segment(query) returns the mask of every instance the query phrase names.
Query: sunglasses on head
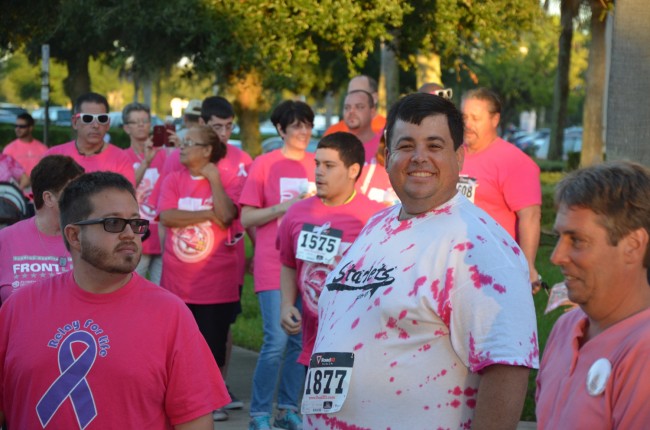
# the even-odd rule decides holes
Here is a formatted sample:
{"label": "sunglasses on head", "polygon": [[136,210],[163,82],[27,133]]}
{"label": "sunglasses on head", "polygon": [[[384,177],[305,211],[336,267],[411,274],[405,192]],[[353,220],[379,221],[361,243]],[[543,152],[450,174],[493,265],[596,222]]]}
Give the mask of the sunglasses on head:
{"label": "sunglasses on head", "polygon": [[228,229],[227,237],[226,246],[233,246],[238,242],[244,237],[244,233],[240,232],[236,233],[233,237],[231,234],[231,229]]}
{"label": "sunglasses on head", "polygon": [[127,219],[115,217],[106,217],[108,218],[92,219],[77,222],[71,224],[81,226],[85,225],[102,224],[105,231],[111,233],[120,233],[124,231],[127,223],[135,234],[144,234],[148,231],[149,225],[149,221],[145,219]]}
{"label": "sunglasses on head", "polygon": [[453,91],[450,87],[445,89],[435,90],[430,93],[432,94],[444,98],[450,101],[453,95]]}
{"label": "sunglasses on head", "polygon": [[108,124],[110,119],[108,114],[98,114],[80,113],[75,114],[75,118],[80,119],[83,124],[90,124],[96,121],[100,124]]}

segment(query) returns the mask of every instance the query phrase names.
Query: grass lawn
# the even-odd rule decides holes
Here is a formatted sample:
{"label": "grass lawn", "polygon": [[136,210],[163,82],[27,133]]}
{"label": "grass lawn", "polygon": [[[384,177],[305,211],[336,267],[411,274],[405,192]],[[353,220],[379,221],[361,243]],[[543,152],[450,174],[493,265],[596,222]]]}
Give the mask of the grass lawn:
{"label": "grass lawn", "polygon": [[[554,184],[561,179],[564,173],[556,172],[542,174],[542,191],[543,195],[542,220],[542,235],[535,265],[545,281],[551,286],[563,280],[559,269],[551,264],[549,259],[555,245],[556,240],[551,233],[555,215],[552,200]],[[242,297],[242,313],[233,327],[233,335],[235,344],[248,349],[259,351],[262,343],[262,321],[256,296],[253,290],[253,282],[251,274],[246,276]],[[538,325],[539,347],[542,352],[553,325],[559,316],[563,314],[563,309],[557,309],[545,316],[544,311],[548,298],[547,294],[543,291],[534,296]],[[530,421],[535,421],[535,405],[534,400],[536,371],[532,371],[530,376],[527,396],[521,420]],[[251,255],[252,248],[250,243],[247,239],[247,255]]]}

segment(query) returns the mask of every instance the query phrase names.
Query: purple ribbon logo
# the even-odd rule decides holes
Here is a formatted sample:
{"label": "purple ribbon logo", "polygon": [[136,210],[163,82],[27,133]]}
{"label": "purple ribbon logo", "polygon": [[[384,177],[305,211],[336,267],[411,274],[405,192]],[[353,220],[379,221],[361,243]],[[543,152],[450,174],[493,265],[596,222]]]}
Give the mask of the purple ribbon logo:
{"label": "purple ribbon logo", "polygon": [[[86,377],[93,365],[97,354],[97,348],[94,337],[90,333],[83,331],[74,331],[62,342],[58,352],[58,363],[61,374],[51,385],[37,404],[36,409],[39,419],[43,427],[47,425],[61,405],[62,405],[69,396],[79,425],[82,430],[97,416],[97,412],[93,396],[87,382]],[[72,352],[72,345],[75,341],[84,344],[88,347],[75,359]]]}

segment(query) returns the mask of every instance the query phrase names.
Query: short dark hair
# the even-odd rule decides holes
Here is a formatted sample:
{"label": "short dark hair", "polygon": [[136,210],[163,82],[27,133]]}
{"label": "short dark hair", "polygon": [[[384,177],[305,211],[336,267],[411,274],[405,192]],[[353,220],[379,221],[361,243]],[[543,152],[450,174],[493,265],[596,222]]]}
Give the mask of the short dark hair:
{"label": "short dark hair", "polygon": [[398,119],[399,120],[417,125],[421,124],[423,119],[430,116],[441,115],[446,116],[455,151],[462,145],[463,141],[464,124],[462,114],[451,101],[435,95],[424,93],[413,93],[402,98],[395,103],[391,108],[388,115],[385,129],[386,137],[386,148],[390,153],[394,127]]}
{"label": "short dark hair", "polygon": [[30,127],[34,126],[35,122],[33,118],[29,113],[25,112],[24,112],[16,116],[17,119],[21,119],[27,122],[27,125]]}
{"label": "short dark hair", "polygon": [[361,141],[354,135],[347,132],[335,132],[324,137],[320,140],[317,146],[317,149],[333,149],[337,151],[346,168],[350,167],[354,164],[359,164],[360,169],[355,179],[355,181],[359,178],[365,161],[365,149]]}
{"label": "short dark hair", "polygon": [[375,106],[374,99],[371,93],[368,92],[364,90],[358,89],[360,90],[354,90],[347,93],[346,97],[352,94],[359,93],[365,94],[367,96],[368,102],[369,107],[372,108]]}
{"label": "short dark hair", "polygon": [[43,158],[39,162],[33,169],[30,174],[30,178],[35,208],[40,209],[44,206],[43,193],[47,191],[54,193],[58,193],[72,180],[81,175],[85,172],[84,168],[70,157],[61,155],[51,155]]}
{"label": "short dark hair", "polygon": [[227,146],[220,139],[214,130],[210,126],[206,125],[194,125],[188,130],[195,130],[201,133],[203,139],[205,143],[210,145],[212,150],[210,155],[209,162],[216,163],[225,157],[227,152]]}
{"label": "short dark hair", "polygon": [[[113,189],[129,192],[137,203],[137,200],[133,184],[122,175],[117,173],[103,171],[105,172],[95,172],[84,174],[71,181],[64,190],[59,200],[61,230],[64,231],[66,225],[85,220],[92,213],[93,207],[90,198],[95,195],[108,189]],[[64,234],[63,237],[67,249],[70,250],[70,246]]]}
{"label": "short dark hair", "polygon": [[296,121],[300,123],[306,123],[313,127],[314,119],[314,113],[309,105],[301,101],[285,100],[278,105],[273,111],[271,115],[271,121],[276,128],[279,125],[282,131],[286,132],[287,126]]}
{"label": "short dark hair", "polygon": [[235,114],[233,107],[229,101],[223,97],[219,96],[212,96],[204,99],[201,106],[201,117],[206,123],[214,116],[223,119],[234,118]]}
{"label": "short dark hair", "polygon": [[104,105],[107,113],[110,111],[109,105],[107,99],[103,95],[96,93],[92,92],[88,92],[79,96],[76,100],[74,104],[73,113],[76,114],[81,112],[81,105],[84,103],[95,103]]}
{"label": "short dark hair", "polygon": [[489,112],[492,114],[500,114],[502,109],[500,100],[498,95],[493,91],[484,87],[480,87],[475,89],[467,91],[462,97],[462,101],[470,99],[476,99],[480,100],[485,101],[489,104]]}
{"label": "short dark hair", "polygon": [[[650,170],[642,165],[627,161],[613,161],[589,167],[575,171],[565,177],[557,184],[554,198],[556,207],[563,206],[589,209],[598,215],[600,223],[607,231],[610,244],[614,246],[618,244],[619,240],[634,230],[643,228],[650,234]],[[645,254],[644,265],[647,269],[650,265],[650,242]]]}
{"label": "short dark hair", "polygon": [[130,118],[130,114],[137,111],[142,112],[146,112],[150,119],[151,117],[150,109],[148,105],[141,103],[135,102],[129,104],[125,106],[122,112],[122,116],[123,124],[127,124]]}

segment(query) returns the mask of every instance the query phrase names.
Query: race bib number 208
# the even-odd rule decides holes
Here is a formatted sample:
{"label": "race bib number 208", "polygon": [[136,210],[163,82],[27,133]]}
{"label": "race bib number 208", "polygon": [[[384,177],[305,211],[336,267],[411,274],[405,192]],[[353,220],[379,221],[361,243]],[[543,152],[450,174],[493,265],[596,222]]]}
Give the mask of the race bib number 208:
{"label": "race bib number 208", "polygon": [[332,413],[340,410],[347,396],[354,362],[354,353],[333,352],[331,353],[316,353],[312,355],[305,385],[301,409],[302,414]]}

